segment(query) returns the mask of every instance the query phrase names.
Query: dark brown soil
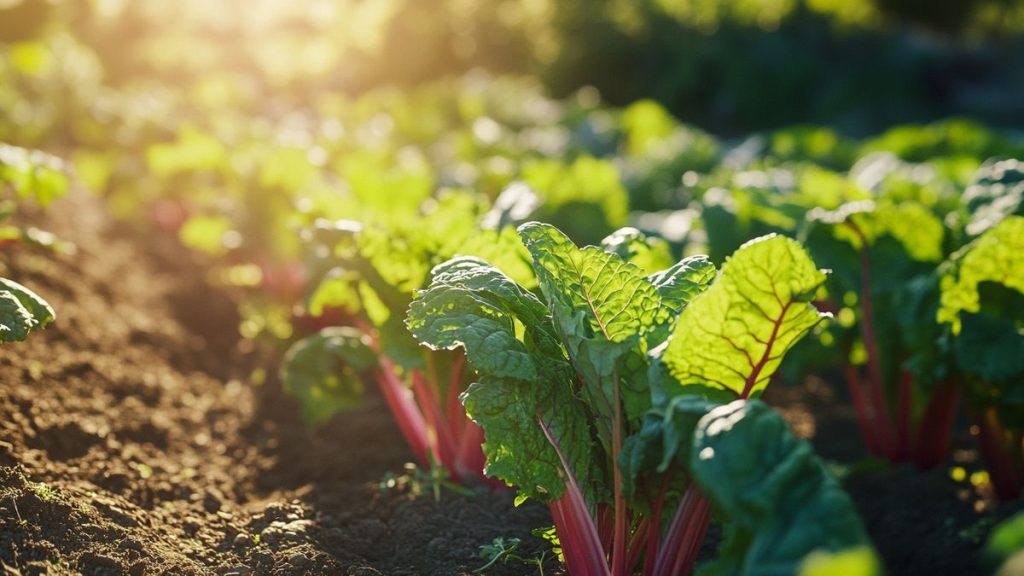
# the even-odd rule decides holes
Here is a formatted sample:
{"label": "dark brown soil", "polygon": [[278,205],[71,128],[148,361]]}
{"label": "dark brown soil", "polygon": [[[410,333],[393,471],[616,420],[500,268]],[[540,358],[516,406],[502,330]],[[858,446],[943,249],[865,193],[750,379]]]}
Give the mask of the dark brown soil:
{"label": "dark brown soil", "polygon": [[[971,474],[983,469],[965,423],[959,423],[953,453],[944,465],[924,472],[908,464],[895,465],[870,458],[860,441],[855,411],[849,400],[821,379],[809,378],[799,386],[776,385],[768,390],[765,400],[779,407],[797,434],[811,440],[819,456],[835,467],[890,575],[988,575],[992,570],[980,553],[992,526],[1022,508],[1021,501],[999,504],[993,501],[990,485],[973,486],[969,481]],[[953,468],[962,468],[965,480],[954,481]]]}
{"label": "dark brown soil", "polygon": [[[22,245],[1,251],[0,273],[36,289],[58,309],[58,323],[26,342],[0,348],[0,574],[174,575],[465,574],[482,565],[478,548],[499,536],[522,539],[521,555],[532,557],[548,549],[530,530],[551,523],[546,510],[538,505],[513,506],[511,494],[477,491],[467,496],[444,490],[439,501],[379,487],[388,472],[399,472],[410,457],[380,401],[371,395],[364,409],[339,416],[317,431],[308,430],[273,376],[276,355],[237,338],[236,301],[204,282],[205,270],[169,238],[135,233],[125,226],[111,224],[94,199],[75,196],[54,207],[42,224],[78,246],[78,255],[66,256]],[[781,408],[799,434],[811,438],[824,458],[845,464],[838,467],[891,574],[984,574],[976,553],[996,514],[966,483],[950,480],[950,466],[978,469],[967,438],[962,438],[956,462],[926,474],[909,467],[864,467],[851,408],[823,382],[813,379],[796,388],[775,387],[768,400]],[[536,567],[513,563],[488,570],[487,574],[538,574]],[[550,561],[543,573],[562,573]]]}

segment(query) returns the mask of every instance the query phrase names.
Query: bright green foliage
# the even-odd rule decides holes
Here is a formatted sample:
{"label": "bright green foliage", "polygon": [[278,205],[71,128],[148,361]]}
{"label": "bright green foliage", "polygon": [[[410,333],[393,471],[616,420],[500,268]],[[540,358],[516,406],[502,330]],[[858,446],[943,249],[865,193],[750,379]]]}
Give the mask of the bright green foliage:
{"label": "bright green foliage", "polygon": [[563,447],[577,477],[586,477],[591,457],[586,419],[573,397],[572,371],[562,351],[546,308],[537,298],[492,266],[479,259],[464,257],[446,262],[435,269],[430,287],[414,301],[409,311],[407,326],[417,339],[433,348],[464,347],[470,366],[479,374],[479,380],[464,393],[462,400],[469,416],[483,427],[485,432],[484,452],[487,457],[486,473],[518,487],[523,495],[547,500],[558,498],[564,488],[564,474],[557,455],[538,424],[538,419],[545,421]]}
{"label": "bright green foliage", "polygon": [[0,342],[24,341],[30,332],[44,328],[55,319],[55,312],[47,302],[30,290],[20,284],[0,277]]}
{"label": "bright green foliage", "polygon": [[922,162],[944,156],[950,157],[961,156],[984,158],[997,155],[1012,155],[1021,152],[1020,143],[1011,141],[1000,135],[988,130],[979,123],[965,119],[952,119],[924,125],[907,125],[894,127],[883,134],[865,143],[862,148],[862,152],[885,151],[890,152],[907,161]]}
{"label": "bright green foliage", "polygon": [[582,155],[569,165],[555,160],[541,160],[523,163],[522,179],[536,191],[542,202],[540,209],[533,217],[554,224],[567,231],[570,236],[584,241],[597,242],[602,236],[594,237],[594,233],[617,228],[625,224],[628,213],[628,197],[615,164],[607,160]]}
{"label": "bright green foliage", "polygon": [[961,313],[979,313],[982,305],[979,287],[984,282],[997,283],[1024,294],[1024,217],[1013,216],[1006,219],[980,237],[967,251],[952,273],[945,275],[942,280],[942,294],[938,320],[952,324],[954,334],[959,333],[962,327]]}
{"label": "bright green foliage", "polygon": [[[703,257],[692,257],[650,277],[617,254],[592,247],[579,248],[551,225],[527,222],[518,230],[532,257],[542,300],[484,261],[473,258],[456,258],[435,268],[430,286],[411,304],[406,324],[418,341],[437,349],[463,348],[478,379],[461,398],[470,416],[484,428],[488,472],[517,487],[522,495],[549,501],[559,498],[570,474],[578,483],[589,505],[613,501],[615,470],[622,472],[622,494],[638,512],[651,513],[650,504],[639,497],[635,487],[660,481],[650,475],[666,474],[676,495],[687,488],[678,466],[687,464],[695,424],[713,405],[698,396],[702,382],[675,382],[665,405],[654,405],[649,352],[666,339],[674,321],[700,323],[716,308],[725,307],[729,318],[750,326],[754,335],[768,343],[762,366],[750,366],[741,383],[749,379],[762,389],[782,353],[822,317],[803,298],[825,279],[794,241],[776,237],[760,239],[734,254],[716,280],[714,267]],[[774,305],[781,329],[772,334],[745,298],[766,309]],[[616,426],[621,426],[624,440],[618,457],[613,437]],[[766,295],[781,294],[784,304],[760,302]],[[686,329],[678,329],[672,342],[701,343],[685,339]],[[567,469],[559,463],[559,452],[565,457]],[[550,431],[554,444],[546,440],[544,430]],[[715,343],[715,353],[721,353],[721,343]]]}
{"label": "bright green foliage", "polygon": [[[552,226],[538,223],[528,223],[518,229],[527,248],[533,256],[539,283],[564,338],[571,340],[592,338],[597,335],[612,343],[643,336],[656,325],[667,320],[667,314],[659,308],[660,303],[656,288],[647,280],[643,270],[620,257],[595,247],[578,248],[563,234]],[[577,351],[574,346],[569,353]]]}
{"label": "bright green foliage", "polygon": [[376,366],[376,354],[371,350],[369,337],[357,330],[349,327],[329,327],[300,341],[290,348],[283,361],[282,374],[285,390],[300,400],[304,417],[309,424],[315,425],[325,421],[338,411],[360,405],[364,389],[364,381],[368,372]]}
{"label": "bright green foliage", "polygon": [[1024,215],[1024,164],[1019,160],[1010,159],[990,163],[978,170],[974,182],[963,192],[962,203],[971,218],[966,226],[966,232],[972,236],[977,236],[1011,215]]}
{"label": "bright green foliage", "polygon": [[63,161],[53,156],[37,151],[7,145],[0,142],[0,192],[7,185],[11,186],[20,198],[32,198],[44,206],[66,193],[68,188],[67,170]]}
{"label": "bright green foliage", "polygon": [[1003,424],[1016,427],[1024,424],[1024,390],[1021,386],[1021,378],[1024,374],[1024,216],[1010,216],[984,233],[948,264],[941,280],[941,306],[938,313],[938,320],[949,325],[952,333],[952,351],[958,367],[967,374],[974,385],[970,390],[976,401],[996,407],[1000,411]]}
{"label": "bright green foliage", "polygon": [[836,553],[816,551],[806,557],[800,565],[799,576],[874,576],[882,573],[879,558],[869,546],[860,546],[846,549]]}
{"label": "bright green foliage", "polygon": [[801,561],[816,550],[833,553],[869,545],[849,498],[815,455],[810,444],[793,436],[783,418],[762,402],[739,400],[708,412],[697,425],[690,454],[690,469],[696,481],[724,518],[725,539],[717,559],[702,569],[702,575],[788,575],[797,573]]}
{"label": "bright green foliage", "polygon": [[705,255],[696,255],[685,258],[665,269],[650,274],[647,278],[655,287],[662,298],[663,304],[671,309],[674,314],[681,312],[682,308],[706,288],[717,276],[717,270],[712,262]]}
{"label": "bright green foliage", "polygon": [[817,268],[802,247],[795,240],[770,235],[747,243],[723,265],[720,277],[702,297],[696,299],[681,314],[671,341],[661,357],[673,378],[684,386],[694,384],[728,390],[743,398],[760,393],[779,364],[785,352],[826,316],[809,303],[810,298],[825,280],[825,273]]}
{"label": "bright green foliage", "polygon": [[845,241],[858,250],[866,249],[875,244],[883,237],[888,236],[894,239],[902,248],[910,259],[925,262],[940,262],[943,258],[944,226],[939,218],[923,205],[913,202],[892,203],[888,202],[859,201],[842,205],[834,211],[812,210],[807,217],[811,223],[819,222],[838,226],[834,230],[835,237]]}
{"label": "bright green foliage", "polygon": [[652,152],[653,147],[673,134],[679,125],[678,121],[666,110],[656,102],[651,100],[640,100],[632,104],[623,111],[621,121],[622,130],[624,134],[624,145],[627,155],[640,156]]}
{"label": "bright green foliage", "polygon": [[627,227],[618,230],[601,241],[601,248],[606,251],[614,253],[623,259],[637,266],[647,273],[653,273],[672,266],[674,262],[670,247],[666,241],[660,238],[647,236],[635,228]]}
{"label": "bright green foliage", "polygon": [[1020,555],[1024,550],[1024,512],[1020,512],[1015,515],[1003,521],[993,529],[985,546],[985,553],[991,560],[1000,561],[1006,560],[1015,555]]}
{"label": "bright green foliage", "polygon": [[582,377],[585,392],[598,422],[599,437],[607,449],[611,447],[615,407],[621,399],[628,420],[638,420],[650,406],[650,395],[645,385],[646,365],[644,358],[649,350],[663,339],[676,312],[685,306],[691,293],[666,289],[665,294],[675,298],[669,307],[665,297],[641,269],[618,256],[595,247],[578,248],[556,228],[547,224],[527,223],[518,229],[525,245],[532,255],[539,285],[544,295],[555,327],[575,369]]}
{"label": "bright green foliage", "polygon": [[714,276],[705,260],[695,260],[663,274],[666,290],[673,300],[673,307],[666,306],[657,286],[641,270],[617,255],[594,247],[578,248],[555,227],[529,222],[518,230],[530,253],[543,301],[481,259],[457,258],[435,268],[430,286],[412,303],[406,323],[417,340],[435,348],[463,347],[479,379],[462,397],[468,414],[485,429],[487,472],[517,486],[523,494],[547,500],[560,497],[566,480],[557,454],[542,432],[547,427],[570,464],[569,472],[578,480],[590,502],[604,501],[610,490],[605,460],[593,460],[594,441],[610,451],[613,423],[619,419],[614,404],[623,404],[627,422],[640,418],[651,402],[646,383],[646,352],[659,330]]}

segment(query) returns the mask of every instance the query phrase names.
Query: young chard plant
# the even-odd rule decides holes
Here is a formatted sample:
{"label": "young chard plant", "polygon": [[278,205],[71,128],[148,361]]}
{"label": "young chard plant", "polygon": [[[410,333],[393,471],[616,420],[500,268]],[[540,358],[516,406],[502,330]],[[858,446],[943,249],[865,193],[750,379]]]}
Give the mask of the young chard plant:
{"label": "young chard plant", "polygon": [[25,340],[30,333],[44,328],[54,320],[56,316],[51,306],[44,300],[26,287],[5,278],[0,278],[0,343]]}
{"label": "young chard plant", "polygon": [[454,482],[483,481],[498,485],[483,476],[482,429],[466,417],[458,398],[470,381],[463,356],[448,351],[429,351],[416,345],[401,322],[415,290],[422,287],[431,266],[457,253],[486,255],[504,263],[503,268],[526,283],[532,281],[523,247],[512,230],[479,229],[477,205],[469,195],[451,195],[440,199],[422,212],[417,208],[406,215],[397,210],[387,219],[378,218],[366,223],[320,220],[306,235],[313,259],[308,267],[316,281],[308,304],[312,318],[329,318],[332,311],[347,325],[330,325],[294,344],[285,357],[281,372],[285,388],[300,400],[307,422],[321,424],[339,411],[360,405],[367,382],[376,385],[419,464],[444,469]]}
{"label": "young chard plant", "polygon": [[938,278],[935,271],[946,255],[946,233],[941,219],[924,203],[883,198],[846,203],[833,211],[811,210],[804,238],[816,260],[834,269],[829,290],[840,313],[840,326],[834,333],[842,350],[843,371],[857,414],[862,437],[869,452],[895,462],[910,461],[925,469],[940,464],[948,453],[960,390],[954,374],[939,346],[941,328],[934,320],[939,302]]}
{"label": "young chard plant", "polygon": [[[13,242],[27,241],[49,247],[57,245],[53,234],[33,228],[25,229],[3,223],[17,210],[17,201],[31,198],[45,206],[55,198],[65,193],[68,185],[64,164],[60,159],[41,152],[24,149],[0,143],[0,194],[12,190],[16,199],[0,200],[0,247]],[[13,281],[0,277],[0,343],[25,340],[30,333],[44,328],[55,319],[54,310],[46,301],[27,288]]]}
{"label": "young chard plant", "polygon": [[[772,235],[748,243],[728,260],[719,275],[705,256],[690,257],[651,275],[624,258],[649,251],[622,249],[623,242],[607,241],[614,254],[595,247],[578,248],[553,226],[527,222],[518,231],[530,254],[542,297],[534,294],[482,259],[458,257],[434,268],[432,282],[411,305],[406,323],[415,337],[435,351],[462,347],[477,378],[460,397],[469,416],[485,430],[486,473],[518,488],[520,496],[548,503],[567,568],[571,574],[625,576],[639,570],[648,575],[688,574],[692,569],[715,503],[723,514],[739,519],[725,557],[772,557],[773,570],[784,565],[792,574],[803,557],[816,548],[834,551],[866,542],[848,502],[802,443],[782,437],[779,416],[746,400],[759,396],[786,351],[823,317],[808,300],[825,278],[795,241]],[[728,468],[743,469],[751,486],[769,469],[772,488],[792,495],[775,510],[753,502],[723,479]],[[757,452],[740,436],[772,429],[780,444]],[[853,518],[852,528],[822,536],[825,526]],[[812,505],[797,527],[789,525],[813,493]],[[717,409],[714,404],[738,399],[740,403]]]}
{"label": "young chard plant", "polygon": [[1024,216],[1009,216],[985,232],[950,260],[944,271],[941,282],[941,306],[937,318],[949,327],[952,353],[958,368],[963,372],[973,417],[978,425],[979,446],[997,493],[1002,500],[1016,498],[1024,487]]}

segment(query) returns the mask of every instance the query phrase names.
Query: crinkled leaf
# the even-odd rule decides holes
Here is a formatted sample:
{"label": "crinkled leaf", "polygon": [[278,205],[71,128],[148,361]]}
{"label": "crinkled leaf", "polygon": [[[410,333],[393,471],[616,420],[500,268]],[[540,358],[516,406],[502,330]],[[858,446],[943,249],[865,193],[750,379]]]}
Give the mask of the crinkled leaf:
{"label": "crinkled leaf", "polygon": [[534,295],[517,284],[496,268],[477,258],[458,257],[434,268],[431,284],[411,305],[407,319],[409,330],[421,342],[434,349],[464,347],[470,365],[480,378],[462,394],[462,400],[469,416],[484,428],[484,451],[487,461],[485,472],[519,488],[523,495],[546,500],[559,497],[564,489],[564,473],[557,454],[545,436],[539,422],[543,420],[565,454],[575,477],[584,484],[589,474],[591,451],[587,419],[572,389],[573,373],[554,334],[546,308]]}
{"label": "crinkled leaf", "polygon": [[979,169],[972,184],[964,191],[961,201],[970,216],[965,231],[972,236],[977,236],[995,226],[1009,215],[1021,215],[1024,210],[1024,161],[1010,159],[987,164]]}
{"label": "crinkled leaf", "polygon": [[519,232],[532,256],[539,286],[544,294],[553,322],[575,368],[582,377],[588,402],[602,424],[598,429],[602,442],[609,446],[616,396],[622,400],[628,419],[638,419],[650,407],[650,396],[645,383],[632,376],[643,378],[647,372],[644,361],[650,333],[671,319],[669,308],[662,306],[660,295],[641,269],[618,256],[594,247],[579,248],[554,226],[532,222],[519,227]]}
{"label": "crinkled leaf", "polygon": [[0,291],[0,342],[23,341],[32,329],[34,323],[31,314],[25,309],[14,295],[6,291]]}
{"label": "crinkled leaf", "polygon": [[55,312],[47,302],[26,287],[5,278],[0,278],[0,342],[21,341],[25,339],[31,331],[44,328],[55,319]]}
{"label": "crinkled leaf", "polygon": [[370,337],[357,329],[349,327],[329,327],[292,345],[286,354],[282,364],[281,373],[284,389],[299,400],[305,420],[312,425],[324,422],[339,411],[358,406],[362,401],[364,389],[364,379],[376,364],[376,355],[372,349]]}
{"label": "crinkled leaf", "polygon": [[534,261],[535,272],[555,322],[567,343],[597,337],[613,342],[621,342],[642,336],[658,323],[667,320],[667,311],[661,308],[656,288],[646,278],[642,270],[619,257],[594,247],[578,248],[556,228],[546,224],[531,222],[520,227],[519,232]]}
{"label": "crinkled leaf", "polygon": [[701,419],[694,434],[689,466],[694,479],[724,519],[726,535],[718,558],[702,570],[703,575],[795,575],[805,557],[816,551],[834,553],[868,545],[868,540],[850,500],[814,453],[809,443],[793,436],[783,417],[759,401],[738,400],[713,410]]}
{"label": "crinkled leaf", "polygon": [[811,223],[817,222],[835,226],[834,231],[836,238],[844,240],[859,250],[865,241],[870,245],[875,244],[882,236],[889,236],[898,241],[909,258],[923,262],[937,262],[943,260],[943,244],[945,227],[940,219],[921,203],[908,201],[902,202],[861,200],[845,204],[834,210],[813,209],[808,213],[807,218]]}
{"label": "crinkled leaf", "polygon": [[974,242],[944,277],[941,282],[941,305],[938,315],[939,321],[951,324],[954,334],[959,333],[961,328],[960,314],[964,312],[975,313],[980,312],[982,304],[978,287],[982,282],[994,282],[1024,294],[1024,217],[1010,216],[985,233]]}
{"label": "crinkled leaf", "polygon": [[411,305],[406,321],[407,326],[415,338],[433,348],[453,349],[460,346],[464,347],[471,366],[479,373],[499,378],[512,378],[522,380],[535,380],[538,375],[537,367],[527,346],[517,338],[515,324],[517,316],[532,324],[545,321],[544,306],[531,294],[524,290],[495,268],[483,261],[472,257],[461,257],[449,261],[435,268],[430,288],[422,293]]}
{"label": "crinkled leaf", "polygon": [[624,227],[614,232],[603,239],[600,246],[607,252],[612,253],[637,266],[649,274],[668,268],[673,264],[672,252],[669,245],[664,239],[647,235],[632,227]]}
{"label": "crinkled leaf", "polygon": [[578,411],[579,402],[572,395],[569,380],[552,380],[543,376],[534,382],[509,379],[483,377],[466,390],[461,397],[468,416],[483,428],[485,436],[483,450],[487,460],[484,472],[518,488],[521,495],[545,501],[559,499],[565,488],[565,473],[556,452],[544,434],[539,423],[542,418],[566,457],[578,482],[585,487],[588,483],[591,449],[587,418]]}
{"label": "crinkled leaf", "polygon": [[663,355],[663,360],[673,378],[684,387],[694,384],[729,390],[742,397],[759,393],[765,386],[786,352],[815,325],[829,315],[820,313],[808,300],[825,279],[825,273],[817,268],[800,244],[789,238],[771,235],[750,241],[727,260],[718,279],[702,294],[693,300],[680,315],[673,335]]}
{"label": "crinkled leaf", "polygon": [[665,270],[648,275],[648,279],[656,288],[662,299],[664,305],[670,308],[674,314],[680,313],[685,306],[710,285],[717,275],[717,269],[706,255],[695,255],[683,259]]}

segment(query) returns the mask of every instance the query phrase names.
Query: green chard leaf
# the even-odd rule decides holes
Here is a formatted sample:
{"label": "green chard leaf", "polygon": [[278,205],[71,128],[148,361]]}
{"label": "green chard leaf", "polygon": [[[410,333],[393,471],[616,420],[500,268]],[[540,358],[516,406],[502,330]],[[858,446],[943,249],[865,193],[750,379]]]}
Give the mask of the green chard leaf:
{"label": "green chard leaf", "polygon": [[364,380],[377,364],[376,353],[372,350],[370,337],[357,329],[350,327],[329,327],[292,345],[284,357],[281,373],[284,389],[299,400],[305,420],[312,425],[325,422],[338,412],[360,406],[364,391]]}
{"label": "green chard leaf", "polygon": [[953,336],[953,349],[957,362],[962,369],[988,382],[1016,384],[1024,370],[1024,216],[1010,216],[983,234],[950,262],[941,279],[941,303],[937,316],[939,321],[949,325]]}
{"label": "green chard leaf", "polygon": [[685,258],[667,269],[651,274],[647,278],[655,287],[662,298],[664,305],[670,308],[674,314],[680,313],[694,298],[705,290],[714,280],[717,275],[717,269],[706,255],[696,255]]}
{"label": "green chard leaf", "polygon": [[615,254],[627,261],[639,267],[647,273],[653,273],[672,266],[673,262],[672,254],[668,242],[661,238],[648,236],[635,228],[625,227],[614,232],[602,240],[601,247],[607,252]]}
{"label": "green chard leaf", "polygon": [[980,313],[982,304],[979,292],[979,285],[984,282],[995,282],[1024,294],[1024,217],[1013,216],[1006,219],[980,237],[970,246],[950,272],[944,275],[941,281],[942,294],[938,320],[952,325],[954,334],[959,333],[961,328],[960,313]]}
{"label": "green chard leaf", "polygon": [[656,329],[672,320],[669,308],[663,306],[658,290],[646,277],[643,270],[619,257],[595,247],[578,248],[554,226],[532,222],[518,228],[524,243],[533,257],[535,271],[556,329],[574,367],[581,376],[589,404],[602,424],[598,429],[601,442],[610,447],[615,398],[620,398],[629,420],[639,420],[650,406],[650,395],[643,377],[647,369],[645,358],[650,339],[657,334]]}
{"label": "green chard leaf", "polygon": [[15,282],[4,278],[0,278],[0,342],[23,341],[30,332],[44,328],[54,320],[56,316],[54,311],[48,303],[29,289]]}
{"label": "green chard leaf", "polygon": [[591,339],[598,335],[609,342],[620,342],[642,336],[657,324],[667,319],[667,312],[661,308],[656,288],[649,282],[641,269],[618,256],[594,247],[577,248],[566,236],[553,226],[535,222],[531,222],[519,227],[519,233],[533,258],[539,284],[558,328],[567,342]]}
{"label": "green chard leaf", "polygon": [[1019,160],[1012,159],[989,163],[979,168],[974,181],[964,192],[960,201],[970,216],[965,231],[972,236],[977,236],[992,228],[1009,215],[1024,215],[1024,163]]}
{"label": "green chard leaf", "polygon": [[[714,409],[700,420],[693,435],[693,445],[690,455],[690,468],[694,479],[718,511],[723,515],[726,534],[717,559],[703,568],[701,575],[781,576],[799,573],[803,560],[813,553],[835,553],[868,547],[868,540],[850,500],[814,453],[809,443],[793,436],[783,418],[761,401],[738,400]],[[860,561],[856,565],[869,568],[862,573],[873,574],[876,563]]]}
{"label": "green chard leaf", "polygon": [[483,428],[485,433],[484,452],[487,458],[486,473],[518,487],[523,495],[544,500],[559,498],[564,488],[564,473],[557,453],[547,439],[540,424],[546,425],[568,460],[571,471],[582,484],[586,483],[590,468],[591,450],[587,420],[574,397],[573,372],[565,358],[544,304],[528,291],[490,264],[474,257],[459,257],[435,267],[431,284],[411,304],[406,323],[414,337],[432,349],[464,348],[469,366],[478,374],[478,381],[470,385],[461,398],[469,416]]}
{"label": "green chard leaf", "polygon": [[817,269],[805,250],[793,239],[771,235],[747,242],[725,262],[719,277],[708,290],[693,300],[683,311],[661,359],[670,374],[680,386],[675,393],[680,393],[691,384],[726,390],[744,398],[759,394],[764,388],[786,352],[813,327],[829,315],[819,311],[808,301],[825,279],[825,272]]}

